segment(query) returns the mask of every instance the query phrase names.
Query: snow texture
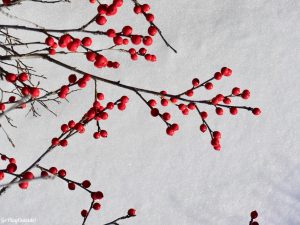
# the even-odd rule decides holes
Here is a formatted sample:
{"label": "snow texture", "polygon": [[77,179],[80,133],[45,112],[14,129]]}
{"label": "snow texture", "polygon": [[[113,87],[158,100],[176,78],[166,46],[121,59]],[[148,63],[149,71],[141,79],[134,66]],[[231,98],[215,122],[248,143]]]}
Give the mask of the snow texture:
{"label": "snow texture", "polygon": [[[137,217],[120,222],[124,225],[140,225],[144,224],[167,225],[248,225],[251,210],[258,210],[260,224],[271,225],[300,225],[300,164],[299,151],[300,147],[299,52],[299,40],[300,0],[237,0],[157,1],[149,0],[156,24],[160,27],[168,41],[178,50],[178,54],[172,53],[158,36],[150,51],[157,54],[158,62],[152,63],[141,60],[134,62],[125,54],[108,53],[111,58],[121,62],[120,70],[96,70],[80,59],[66,61],[92,73],[133,85],[160,91],[164,89],[171,93],[187,90],[195,76],[203,81],[209,78],[224,65],[233,69],[233,76],[216,82],[215,89],[209,92],[201,90],[199,97],[210,98],[220,90],[227,94],[234,86],[251,89],[250,101],[236,101],[241,104],[262,107],[262,116],[256,117],[246,111],[240,111],[237,116],[230,116],[227,110],[223,118],[212,114],[212,109],[205,107],[211,114],[208,121],[212,128],[223,132],[221,152],[213,151],[210,145],[208,133],[202,135],[199,130],[200,120],[196,113],[184,118],[174,109],[175,118],[182,128],[173,138],[165,135],[165,126],[159,119],[151,117],[145,104],[133,93],[105,84],[99,84],[99,89],[105,93],[107,99],[112,100],[125,94],[131,98],[126,112],[111,112],[110,119],[102,125],[109,131],[109,138],[99,141],[92,138],[95,125],[89,125],[85,134],[76,136],[70,140],[68,148],[55,151],[46,157],[40,164],[46,167],[55,166],[66,169],[70,178],[77,180],[91,179],[94,191],[100,189],[104,194],[101,211],[91,213],[86,224],[103,224],[123,215],[132,207],[137,209]],[[90,197],[80,189],[71,193],[60,179],[49,181],[36,181],[25,191],[13,186],[0,198],[0,218],[36,218],[36,224],[43,225],[81,224],[82,218],[79,212],[90,205]],[[19,111],[11,114],[18,129],[6,127],[16,144],[16,149],[12,148],[2,132],[0,142],[1,152],[12,155],[17,159],[20,171],[26,167],[46,149],[51,139],[59,133],[61,124],[72,119],[78,119],[92,103],[92,88],[70,96],[70,102],[51,107],[60,115],[56,117],[41,109],[42,117],[34,118]],[[42,26],[55,28],[76,27],[88,21],[95,14],[95,8],[85,1],[75,1],[71,4],[44,5],[25,2],[23,6],[13,7],[8,13],[36,22]],[[117,16],[110,19],[105,29],[111,26],[121,29],[125,25],[131,24],[137,32],[146,33],[147,24],[142,16],[135,16],[132,11],[132,2],[127,0]],[[42,84],[53,88],[65,83],[69,71],[37,60],[29,62],[50,79]],[[14,23],[32,25],[22,21],[9,19],[1,13],[0,24]],[[24,38],[42,40],[45,36],[22,32]],[[110,46],[100,36],[97,42],[99,47]]]}

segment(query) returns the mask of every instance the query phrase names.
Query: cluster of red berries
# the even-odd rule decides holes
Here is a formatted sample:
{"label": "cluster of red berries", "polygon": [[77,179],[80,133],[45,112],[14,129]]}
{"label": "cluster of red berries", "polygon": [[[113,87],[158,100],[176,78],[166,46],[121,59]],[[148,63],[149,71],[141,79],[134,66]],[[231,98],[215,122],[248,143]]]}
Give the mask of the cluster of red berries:
{"label": "cluster of red berries", "polygon": [[[202,83],[201,84],[198,78],[194,78],[192,81],[192,87],[186,91],[180,94],[176,95],[168,95],[166,91],[161,91],[160,102],[161,106],[165,107],[171,104],[175,105],[180,110],[183,115],[189,115],[189,112],[195,110],[199,113],[202,123],[200,126],[200,131],[204,133],[208,128],[211,136],[211,144],[215,150],[219,151],[221,148],[220,142],[221,136],[221,131],[212,131],[209,127],[206,121],[208,117],[208,113],[205,111],[200,111],[197,105],[197,101],[189,100],[182,98],[183,94],[189,97],[192,97],[196,89],[203,87],[210,91],[213,87],[212,80],[220,80],[223,76],[228,77],[232,75],[232,70],[227,67],[222,67],[220,72],[216,72],[212,78]],[[229,110],[232,115],[236,115],[238,111],[238,108],[246,109],[247,110],[251,110],[254,115],[259,115],[261,112],[259,108],[244,107],[238,106],[230,106],[231,102],[231,98],[236,97],[240,97],[243,99],[248,99],[250,96],[250,91],[246,89],[241,92],[239,88],[236,87],[232,89],[232,93],[228,95],[218,94],[210,100],[200,101],[200,102],[205,104],[214,106],[217,115],[223,115],[224,111],[224,108],[229,108]],[[159,116],[167,125],[166,133],[171,136],[179,129],[179,125],[175,123],[171,124],[168,122],[171,118],[171,114],[168,112],[161,113],[157,107],[157,101],[154,99],[150,99],[147,103],[151,110],[151,114],[154,118]],[[186,105],[183,101],[190,102]],[[178,103],[178,101],[182,101],[181,103]],[[222,102],[226,105],[220,104]]]}
{"label": "cluster of red berries", "polygon": [[[88,180],[84,180],[83,182],[77,182],[66,178],[67,173],[65,169],[60,169],[59,171],[56,167],[52,167],[48,169],[39,166],[37,167],[41,169],[41,177],[48,177],[49,173],[67,182],[68,188],[68,189],[72,191],[76,189],[76,185],[77,186],[83,189],[89,193],[92,199],[93,203],[91,207],[95,210],[100,210],[101,206],[101,205],[98,201],[102,199],[104,194],[100,191],[98,191],[94,192],[89,189],[92,183]],[[89,213],[88,210],[83,209],[80,214],[84,217],[87,217]]]}
{"label": "cluster of red berries", "polygon": [[49,54],[52,55],[56,54],[55,48],[56,49],[59,45],[59,47],[64,48],[66,47],[70,52],[76,52],[79,47],[81,46],[86,47],[90,47],[92,44],[92,39],[89,37],[85,37],[81,40],[77,38],[73,38],[72,36],[68,34],[63,34],[58,40],[58,42],[56,42],[54,38],[50,36],[48,36],[45,40],[45,44],[49,46]]}
{"label": "cluster of red berries", "polygon": [[[118,8],[122,6],[123,4],[123,0],[113,0],[112,4],[108,5],[109,4],[99,4],[98,9],[97,7],[98,14],[96,18],[96,22],[97,24],[102,26],[102,25],[106,24],[107,21],[106,16],[112,16],[117,14],[118,10]],[[92,3],[94,3],[93,1]]]}
{"label": "cluster of red berries", "polygon": [[[175,133],[175,132],[179,130],[179,125],[176,123],[171,124],[171,123],[167,122],[171,120],[171,114],[168,112],[160,113],[159,109],[157,108],[156,107],[157,103],[156,100],[152,99],[150,99],[147,103],[151,110],[150,112],[153,117],[157,117],[159,116],[167,125],[166,132],[169,136],[173,136]],[[163,97],[164,94],[166,94],[165,90],[160,93],[162,94],[161,98],[161,102],[160,102],[162,106],[167,106],[168,104],[168,100]]]}
{"label": "cluster of red berries", "polygon": [[257,211],[252,211],[250,214],[251,220],[249,224],[250,225],[258,225],[260,224],[256,221],[254,221],[258,216],[258,215]]}
{"label": "cluster of red berries", "polygon": [[10,173],[10,174],[14,173],[17,169],[16,160],[13,158],[8,157],[5,155],[0,153],[1,157],[1,160],[5,161],[8,160],[8,163],[6,169],[2,170],[0,170],[0,180],[4,179],[5,175],[5,173]]}
{"label": "cluster of red berries", "polygon": [[136,49],[132,48],[131,47],[128,51],[128,53],[129,53],[132,60],[135,61],[138,59],[138,55],[143,56],[144,56],[144,58],[148,61],[155,62],[157,59],[155,55],[147,53],[147,49],[143,48],[141,48],[137,51]]}
{"label": "cluster of red berries", "polygon": [[[93,105],[84,115],[80,121],[76,123],[74,120],[71,120],[67,123],[61,125],[61,129],[62,133],[60,137],[56,137],[52,139],[51,144],[52,147],[59,146],[65,147],[69,144],[67,139],[71,133],[77,133],[77,132],[81,134],[85,132],[85,125],[93,120],[97,121],[104,120],[108,120],[109,114],[105,111],[112,110],[116,104],[119,110],[122,111],[126,109],[126,105],[130,99],[126,96],[122,96],[118,101],[114,102],[109,102],[105,104],[107,105],[102,105],[100,101],[104,100],[104,93],[96,93],[97,100],[94,101]],[[105,138],[108,136],[107,131],[99,128],[98,131],[93,134],[94,139]],[[84,77],[88,75],[86,74]]]}
{"label": "cluster of red berries", "polygon": [[154,21],[154,15],[148,11],[150,11],[150,5],[148,4],[136,4],[133,10],[134,10],[134,13],[138,14],[142,14],[144,15],[146,20],[151,23]]}
{"label": "cluster of red berries", "polygon": [[95,67],[98,68],[102,68],[104,67],[118,69],[120,65],[119,62],[116,62],[110,61],[103,55],[92,51],[88,51],[86,54],[86,59],[91,62],[93,62]]}
{"label": "cluster of red berries", "polygon": [[22,189],[27,189],[29,184],[29,182],[27,181],[34,179],[34,176],[32,172],[28,171],[27,171],[22,174],[15,174],[16,170],[17,172],[17,167],[16,160],[13,158],[8,157],[5,155],[0,153],[1,157],[2,160],[4,161],[8,160],[8,163],[5,170],[0,170],[0,182],[3,178],[4,180],[5,173],[10,174],[12,175],[20,178],[19,187]]}
{"label": "cluster of red berries", "polygon": [[[25,97],[25,96],[29,96],[32,98],[36,98],[40,96],[40,89],[37,87],[31,86],[30,84],[26,84],[26,80],[27,82],[29,78],[27,73],[23,72],[19,74],[7,73],[5,76],[5,78],[7,82],[13,84],[17,90],[19,90],[21,94]],[[0,111],[4,111],[6,107],[5,104],[8,104],[13,103],[16,101],[16,97],[14,96],[10,96],[7,102],[0,102]],[[25,108],[27,106],[24,103],[20,105],[21,108]]]}

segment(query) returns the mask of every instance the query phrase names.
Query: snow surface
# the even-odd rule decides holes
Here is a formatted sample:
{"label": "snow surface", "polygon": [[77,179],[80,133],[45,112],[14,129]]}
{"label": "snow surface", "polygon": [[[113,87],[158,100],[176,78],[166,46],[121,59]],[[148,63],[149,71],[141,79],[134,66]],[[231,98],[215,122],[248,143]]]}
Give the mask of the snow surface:
{"label": "snow surface", "polygon": [[[73,138],[68,148],[52,152],[40,163],[46,167],[55,166],[66,169],[70,178],[77,180],[91,179],[94,191],[100,189],[105,194],[100,212],[93,212],[88,219],[88,224],[103,224],[125,214],[130,207],[136,208],[138,216],[120,223],[135,225],[149,224],[162,225],[245,225],[249,223],[249,212],[255,209],[259,212],[259,223],[267,225],[300,225],[300,178],[299,80],[299,40],[300,0],[237,0],[157,1],[149,0],[158,25],[172,45],[179,51],[177,55],[168,49],[160,38],[156,37],[156,42],[150,49],[159,57],[155,64],[140,60],[132,63],[124,54],[107,54],[122,63],[119,70],[105,70],[100,72],[86,64],[83,60],[69,61],[79,67],[111,79],[119,80],[123,83],[156,90],[166,89],[173,94],[188,88],[192,79],[198,76],[202,81],[209,78],[224,65],[233,69],[233,76],[216,83],[214,92],[200,91],[200,97],[209,98],[221,90],[226,94],[235,86],[251,89],[251,99],[246,102],[240,101],[236,103],[261,107],[263,114],[256,118],[250,112],[242,111],[234,117],[227,112],[222,118],[212,114],[208,121],[213,128],[223,132],[221,153],[211,149],[208,134],[202,135],[199,130],[200,121],[196,113],[184,118],[175,109],[169,108],[182,128],[172,139],[165,134],[165,125],[158,119],[151,117],[145,104],[133,93],[100,83],[99,87],[110,100],[126,93],[131,98],[127,111],[110,113],[111,119],[102,125],[109,131],[109,138],[98,141],[91,137],[96,126],[90,125],[85,134]],[[31,184],[29,189],[25,191],[13,186],[0,199],[0,218],[36,218],[36,224],[44,225],[81,224],[80,211],[90,205],[90,197],[80,189],[71,193],[60,179],[49,181],[38,181]],[[6,127],[17,147],[13,150],[2,132],[0,141],[1,151],[16,158],[19,164],[20,171],[26,167],[46,149],[52,137],[57,136],[61,124],[71,119],[79,119],[92,102],[92,91],[85,91],[70,98],[70,104],[66,103],[51,107],[60,115],[56,117],[41,109],[42,117],[37,119],[20,112],[11,114],[18,129]],[[12,8],[8,13],[37,22],[41,26],[57,28],[76,27],[90,19],[96,10],[85,1],[73,1],[73,4],[43,5],[28,3]],[[132,2],[127,1],[118,16],[109,21],[108,26],[120,27],[131,23],[137,31],[145,32],[147,25],[143,17],[132,14]],[[55,87],[65,82],[69,71],[48,64],[41,67],[41,60],[30,61],[43,73],[50,77],[48,86]],[[17,23],[1,14],[0,24]],[[43,38],[45,37],[24,34],[24,38]],[[99,47],[103,40],[99,37]]]}

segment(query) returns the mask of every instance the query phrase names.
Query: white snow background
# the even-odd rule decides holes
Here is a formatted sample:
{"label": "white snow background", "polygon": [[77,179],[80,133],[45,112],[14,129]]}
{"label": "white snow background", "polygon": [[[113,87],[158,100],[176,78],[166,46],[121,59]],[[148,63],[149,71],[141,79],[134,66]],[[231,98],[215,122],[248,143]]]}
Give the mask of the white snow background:
{"label": "white snow background", "polygon": [[[212,149],[208,133],[203,134],[198,130],[201,122],[196,112],[184,117],[173,107],[165,109],[173,114],[181,129],[173,138],[165,135],[165,125],[161,120],[151,117],[148,108],[134,93],[105,84],[99,84],[99,90],[104,92],[107,100],[113,100],[125,94],[131,99],[125,112],[112,111],[109,120],[102,125],[109,133],[109,139],[94,140],[92,134],[96,128],[94,124],[90,124],[85,134],[76,136],[69,141],[69,146],[65,149],[60,148],[47,156],[40,164],[46,167],[54,166],[66,169],[68,177],[77,181],[91,179],[93,190],[101,190],[104,194],[101,210],[92,212],[86,224],[103,224],[123,215],[132,207],[137,209],[137,217],[119,223],[123,225],[248,225],[250,212],[254,209],[259,213],[258,221],[263,225],[300,225],[300,217],[299,112],[299,78],[300,0],[237,0],[157,1],[149,0],[156,24],[160,27],[168,41],[178,50],[178,54],[173,53],[157,35],[150,51],[157,55],[158,61],[152,64],[140,58],[137,62],[132,62],[127,54],[108,53],[109,58],[121,62],[120,70],[98,70],[79,57],[74,60],[56,57],[85,70],[123,83],[159,91],[166,90],[171,93],[177,93],[189,88],[194,77],[204,81],[225,65],[233,69],[233,76],[215,82],[214,91],[201,90],[197,96],[206,99],[219,92],[228,94],[234,86],[251,89],[251,98],[247,101],[237,100],[237,104],[255,106],[262,108],[262,116],[254,117],[251,112],[240,110],[237,116],[230,116],[227,110],[224,116],[216,116],[211,107],[203,107],[210,112],[208,120],[211,127],[222,132],[222,151],[218,152]],[[66,183],[59,179],[48,181],[36,181],[25,191],[15,186],[9,189],[0,199],[0,218],[36,218],[39,225],[73,225],[82,223],[81,210],[90,206],[90,196],[82,190],[68,191]],[[90,82],[90,88],[70,96],[70,102],[51,106],[60,116],[56,117],[41,108],[42,117],[36,118],[19,111],[10,114],[19,129],[14,129],[3,123],[16,144],[16,149],[12,148],[2,132],[0,146],[2,152],[17,159],[20,172],[45,151],[53,137],[60,133],[60,125],[72,119],[78,120],[92,103],[93,88]],[[9,13],[35,22],[42,26],[50,28],[76,28],[91,19],[97,10],[86,1],[74,1],[70,4],[46,5],[26,2],[21,6],[12,7]],[[145,33],[148,25],[143,16],[136,16],[132,11],[132,1],[126,0],[118,15],[109,19],[104,29],[113,26],[120,29],[125,25],[132,25],[137,32]],[[49,78],[43,85],[51,89],[66,83],[69,71],[38,60],[28,61]],[[26,40],[43,40],[46,36],[23,32],[17,32]],[[1,13],[0,24],[30,24],[8,18]],[[94,47],[107,47],[109,42],[101,36],[96,38]],[[153,96],[145,95],[148,99]]]}

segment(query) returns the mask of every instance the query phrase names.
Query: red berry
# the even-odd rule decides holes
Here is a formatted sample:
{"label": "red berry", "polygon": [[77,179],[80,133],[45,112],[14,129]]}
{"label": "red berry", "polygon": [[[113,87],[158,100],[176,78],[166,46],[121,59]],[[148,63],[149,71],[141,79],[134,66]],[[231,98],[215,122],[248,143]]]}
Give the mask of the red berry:
{"label": "red berry", "polygon": [[251,219],[255,219],[259,216],[258,215],[257,211],[253,211],[250,213]]}
{"label": "red berry", "polygon": [[145,48],[141,48],[140,47],[139,52],[141,55],[145,55],[147,51]]}
{"label": "red berry", "polygon": [[86,210],[82,210],[81,213],[82,217],[84,217],[84,218],[88,216],[88,211]]}
{"label": "red berry", "polygon": [[199,86],[200,82],[198,78],[194,78],[192,81],[192,85],[195,87]]}
{"label": "red berry", "polygon": [[186,107],[182,112],[183,115],[188,115],[189,113],[189,111]]}
{"label": "red berry", "polygon": [[177,98],[175,97],[171,97],[170,100],[172,103],[176,103],[177,102]]}
{"label": "red berry", "polygon": [[171,126],[166,129],[166,132],[169,136],[173,136],[175,132],[172,128]]}
{"label": "red berry", "polygon": [[154,15],[150,13],[146,15],[146,20],[149,22],[153,22],[154,20]]}
{"label": "red berry", "polygon": [[71,129],[75,127],[76,124],[75,121],[71,120],[68,122],[69,129],[70,127]]}
{"label": "red berry", "polygon": [[219,80],[222,78],[222,74],[220,72],[216,72],[214,75],[214,79]]}
{"label": "red berry", "polygon": [[97,9],[99,15],[100,14],[106,14],[107,8],[108,7],[107,4],[100,4]]}
{"label": "red berry", "polygon": [[15,102],[16,98],[15,96],[10,96],[8,100],[10,103],[11,103]]}
{"label": "red berry", "polygon": [[150,26],[148,29],[148,34],[152,36],[155,36],[158,30],[157,29],[155,26]]}
{"label": "red berry", "polygon": [[216,110],[216,114],[219,115],[223,115],[223,109],[219,107],[217,107]]}
{"label": "red berry", "polygon": [[208,90],[211,90],[213,88],[213,84],[210,82],[209,82],[205,84],[205,88]]}
{"label": "red berry", "polygon": [[121,102],[125,104],[128,103],[129,99],[127,96],[122,96],[120,100],[121,100]]}
{"label": "red berry", "polygon": [[236,87],[232,89],[232,95],[236,96],[240,94],[240,88]]}
{"label": "red berry", "polygon": [[219,139],[221,138],[221,132],[218,131],[214,131],[213,133],[213,137]]}
{"label": "red berry", "polygon": [[101,137],[106,138],[107,138],[108,134],[106,130],[101,130],[100,133]]}
{"label": "red berry", "polygon": [[112,16],[116,14],[117,12],[117,7],[113,4],[108,6],[106,15],[108,16]]}
{"label": "red berry", "polygon": [[86,87],[87,84],[85,83],[87,82],[82,79],[79,79],[78,81],[78,85],[81,89],[82,88]]}
{"label": "red berry", "polygon": [[232,74],[232,70],[226,67],[223,67],[221,70],[222,75],[226,76],[230,76]]}
{"label": "red berry", "polygon": [[134,48],[130,48],[128,51],[130,55],[131,53],[131,55],[136,54],[136,50]]}
{"label": "red berry", "polygon": [[101,206],[99,203],[94,203],[93,205],[93,209],[96,210],[100,210]]}
{"label": "red berry", "polygon": [[260,115],[261,114],[261,110],[258,108],[254,108],[253,110],[252,108],[252,113],[255,115]]}
{"label": "red berry", "polygon": [[108,37],[113,38],[116,36],[116,33],[114,29],[108,29],[106,33]]}
{"label": "red berry", "polygon": [[255,221],[250,224],[252,225],[259,225],[259,223]]}
{"label": "red berry", "polygon": [[207,112],[203,111],[200,113],[201,118],[204,120],[208,117],[208,116]]}
{"label": "red berry", "polygon": [[48,172],[46,171],[41,171],[41,177],[48,177]]}
{"label": "red berry", "polygon": [[17,169],[17,165],[15,163],[12,163],[8,164],[6,169],[8,173],[14,173]]}
{"label": "red berry", "polygon": [[137,14],[141,13],[142,11],[142,10],[141,6],[135,6],[134,8],[134,12]]}
{"label": "red berry", "polygon": [[152,108],[151,110],[151,114],[153,117],[157,117],[159,114],[159,110],[156,108]]}
{"label": "red berry", "polygon": [[104,100],[104,94],[102,93],[97,93],[97,98],[99,101]]}
{"label": "red berry", "polygon": [[99,25],[103,25],[107,22],[106,17],[99,15],[96,17],[96,23]]}
{"label": "red berry", "polygon": [[123,40],[121,36],[117,36],[113,38],[114,44],[117,45],[122,45],[123,44]]}
{"label": "red berry", "polygon": [[62,169],[58,171],[58,175],[61,177],[65,177],[66,175],[66,171],[63,169]]}
{"label": "red berry", "polygon": [[49,170],[50,173],[54,175],[57,174],[58,171],[56,167],[51,167]]}
{"label": "red berry", "polygon": [[231,99],[229,97],[225,97],[223,100],[223,103],[229,105],[231,103]]}
{"label": "red berry", "polygon": [[205,124],[201,124],[200,127],[200,131],[204,133],[207,129],[207,126]]}
{"label": "red berry", "polygon": [[68,186],[69,190],[75,190],[76,186],[75,183],[71,182],[67,184],[69,185]]}
{"label": "red berry", "polygon": [[55,55],[56,54],[56,50],[52,48],[51,47],[48,51],[50,55]]}
{"label": "red berry", "polygon": [[10,73],[6,74],[6,80],[9,82],[14,83],[17,79],[17,75],[15,74]]}
{"label": "red berry", "polygon": [[4,103],[0,103],[0,111],[4,111],[6,107]]}
{"label": "red berry", "polygon": [[112,102],[108,102],[106,107],[108,108],[106,109],[112,110],[114,107],[114,103]]}
{"label": "red berry", "polygon": [[186,109],[186,105],[185,105],[182,103],[178,105],[179,110],[180,110],[182,111]]}
{"label": "red berry", "polygon": [[141,43],[142,39],[140,35],[132,35],[131,38],[131,42],[135,45],[139,45]]}
{"label": "red berry", "polygon": [[22,175],[23,178],[27,180],[30,180],[34,178],[34,176],[32,172],[28,171],[23,174]]}
{"label": "red berry", "polygon": [[230,108],[230,112],[232,115],[236,115],[238,113],[238,109],[236,107],[232,107]]}
{"label": "red berry", "polygon": [[82,186],[85,188],[89,188],[91,185],[90,181],[89,180],[85,180],[82,182]]}
{"label": "red berry", "polygon": [[59,142],[62,147],[66,147],[68,145],[68,141],[65,139],[61,140],[59,141],[61,142]]}
{"label": "red berry", "polygon": [[250,91],[246,89],[246,90],[243,91],[241,95],[241,96],[243,99],[247,99],[250,98]]}
{"label": "red berry", "polygon": [[101,137],[100,132],[95,132],[93,135],[93,136],[95,139],[99,139]]}
{"label": "red berry", "polygon": [[194,94],[192,89],[191,89],[187,91],[186,92],[185,94],[189,97],[193,96],[193,94]]}
{"label": "red berry", "polygon": [[92,39],[90,37],[86,37],[82,39],[82,42],[83,46],[88,47],[92,45]]}
{"label": "red berry", "polygon": [[69,83],[75,83],[77,79],[77,78],[75,74],[70,74],[72,75],[69,75],[68,79]]}
{"label": "red berry", "polygon": [[40,92],[39,88],[35,87],[31,87],[33,88],[30,88],[30,93],[32,97],[32,98],[36,98],[39,97],[40,93]]}
{"label": "red berry", "polygon": [[27,182],[21,182],[20,184],[19,182],[19,187],[22,189],[27,189],[29,185],[29,183]]}
{"label": "red berry", "polygon": [[59,144],[59,139],[57,138],[53,138],[51,142],[53,147],[54,146],[55,146]]}
{"label": "red berry", "polygon": [[167,106],[168,104],[168,100],[163,98],[161,101],[161,105],[163,106]]}
{"label": "red berry", "polygon": [[3,171],[0,171],[0,181],[3,180],[5,175]]}
{"label": "red berry", "polygon": [[146,12],[150,10],[150,6],[147,4],[143,4],[141,7],[143,12]]}
{"label": "red berry", "polygon": [[128,210],[128,215],[131,216],[136,216],[136,210],[132,208]]}
{"label": "red berry", "polygon": [[123,4],[123,0],[113,0],[113,4],[118,7],[121,7]]}
{"label": "red berry", "polygon": [[221,145],[220,144],[212,147],[217,151],[220,151],[221,149]]}
{"label": "red berry", "polygon": [[167,121],[171,119],[171,115],[167,112],[165,112],[165,114],[164,112],[162,116],[163,120]]}
{"label": "red berry", "polygon": [[153,107],[157,104],[155,100],[154,99],[150,99],[148,102],[149,106]]}
{"label": "red berry", "polygon": [[16,164],[16,160],[14,158],[10,158],[9,161],[11,163],[12,163]]}
{"label": "red berry", "polygon": [[188,109],[193,110],[197,107],[196,106],[194,102],[193,104],[192,102],[188,104]]}
{"label": "red berry", "polygon": [[127,36],[131,35],[132,31],[132,27],[130,26],[124,26],[122,30],[122,33],[126,36]]}
{"label": "red berry", "polygon": [[21,91],[24,96],[28,96],[30,93],[30,88],[25,86],[25,87],[22,88]]}
{"label": "red berry", "polygon": [[145,36],[143,39],[143,44],[147,46],[150,46],[153,42],[152,38],[149,36]]}
{"label": "red berry", "polygon": [[126,109],[126,104],[122,102],[120,103],[118,103],[117,106],[120,111],[122,111]]}
{"label": "red berry", "polygon": [[218,94],[216,97],[216,98],[219,102],[222,101],[223,101],[224,97],[222,94]]}
{"label": "red berry", "polygon": [[28,80],[28,74],[24,72],[18,75],[18,80],[22,82],[24,82]]}
{"label": "red berry", "polygon": [[175,131],[179,130],[179,125],[176,123],[175,123],[171,125],[171,128]]}
{"label": "red berry", "polygon": [[47,37],[45,40],[45,44],[51,47],[53,46],[55,42],[53,38],[54,37]]}
{"label": "red berry", "polygon": [[135,61],[138,59],[138,55],[136,54],[132,54],[131,57],[132,60]]}
{"label": "red berry", "polygon": [[72,37],[71,39],[70,35],[66,34],[64,36],[63,34],[60,38],[58,43],[60,47],[63,47],[61,48],[67,47],[67,45],[72,41]]}

